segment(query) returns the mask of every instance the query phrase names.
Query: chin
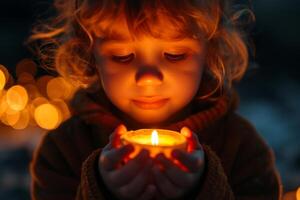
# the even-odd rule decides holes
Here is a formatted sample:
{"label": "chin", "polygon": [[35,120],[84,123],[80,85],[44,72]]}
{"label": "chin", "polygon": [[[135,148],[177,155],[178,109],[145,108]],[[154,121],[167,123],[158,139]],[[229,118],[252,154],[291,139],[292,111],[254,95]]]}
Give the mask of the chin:
{"label": "chin", "polygon": [[142,124],[149,125],[154,125],[163,123],[167,118],[167,116],[159,115],[160,116],[155,115],[157,116],[151,115],[153,116],[149,115],[145,115],[141,116],[133,116],[134,119]]}

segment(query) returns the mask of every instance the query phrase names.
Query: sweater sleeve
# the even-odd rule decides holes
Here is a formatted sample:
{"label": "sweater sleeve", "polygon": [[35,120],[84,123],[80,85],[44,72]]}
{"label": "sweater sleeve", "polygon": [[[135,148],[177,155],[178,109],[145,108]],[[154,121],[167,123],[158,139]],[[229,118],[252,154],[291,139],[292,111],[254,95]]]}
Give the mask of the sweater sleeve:
{"label": "sweater sleeve", "polygon": [[[232,155],[234,155],[233,162],[229,170],[229,173],[226,173],[224,167],[224,160],[231,160],[227,158],[221,159],[209,146],[203,145],[206,157],[206,168],[196,195],[196,199],[225,200],[277,200],[281,199],[281,187],[279,177],[275,167],[273,154],[271,150],[256,132],[255,128],[249,123],[243,120],[239,121],[240,125],[232,131],[241,131],[238,145],[230,144],[230,141],[227,146],[237,146],[236,150],[230,150]],[[235,133],[227,133],[232,137]],[[234,139],[228,139],[233,143]]]}
{"label": "sweater sleeve", "polygon": [[100,148],[99,150],[94,151],[86,160],[83,164],[81,177],[81,181],[79,186],[77,192],[76,200],[94,200],[103,199],[116,200],[116,197],[108,190],[103,181],[101,177],[99,172],[97,162],[98,164],[98,158],[101,152]]}
{"label": "sweater sleeve", "polygon": [[97,168],[98,158],[101,152],[101,147],[95,150],[91,150],[89,154],[83,162],[79,159],[80,150],[74,151],[75,149],[70,147],[72,146],[65,139],[60,141],[56,138],[57,134],[63,134],[60,132],[58,133],[54,131],[47,134],[42,141],[35,153],[32,161],[30,165],[31,177],[32,177],[31,194],[33,200],[93,200],[111,199],[111,194],[106,188],[101,179]]}
{"label": "sweater sleeve", "polygon": [[235,195],[237,200],[275,200],[282,199],[282,186],[279,174],[275,166],[275,159],[274,154],[272,150],[263,139],[257,132],[254,126],[245,119],[241,117],[237,131],[240,131],[242,136],[236,153],[235,160],[231,168],[230,177],[230,182],[233,191]]}
{"label": "sweater sleeve", "polygon": [[200,189],[199,188],[196,195],[196,199],[200,199],[221,200],[231,200],[235,199],[232,190],[230,186],[226,175],[223,169],[221,162],[219,158],[210,147],[206,145],[202,145],[205,153],[205,158],[206,166],[205,171],[201,180]]}

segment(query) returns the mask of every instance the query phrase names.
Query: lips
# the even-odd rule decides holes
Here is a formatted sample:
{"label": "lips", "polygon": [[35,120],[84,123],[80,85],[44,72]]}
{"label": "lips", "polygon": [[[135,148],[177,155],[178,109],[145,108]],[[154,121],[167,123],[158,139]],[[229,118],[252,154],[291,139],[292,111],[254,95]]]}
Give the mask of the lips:
{"label": "lips", "polygon": [[169,100],[168,98],[154,97],[140,97],[142,98],[134,99],[132,101],[133,103],[140,108],[145,109],[157,109],[165,105]]}

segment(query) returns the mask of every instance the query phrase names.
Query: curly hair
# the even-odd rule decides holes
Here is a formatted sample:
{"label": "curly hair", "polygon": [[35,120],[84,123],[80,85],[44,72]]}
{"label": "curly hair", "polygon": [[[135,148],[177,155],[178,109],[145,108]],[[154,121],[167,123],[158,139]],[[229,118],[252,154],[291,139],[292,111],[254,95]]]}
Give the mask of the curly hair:
{"label": "curly hair", "polygon": [[160,37],[162,33],[160,29],[161,25],[161,18],[165,19],[177,28],[177,32],[186,37],[198,38],[200,37],[204,38],[207,44],[207,52],[205,64],[204,76],[205,84],[210,84],[208,91],[201,91],[197,97],[200,99],[211,97],[218,91],[229,90],[234,82],[238,82],[244,75],[248,65],[248,51],[245,32],[242,31],[239,26],[239,17],[250,9],[242,9],[234,10],[230,2],[226,0],[123,0],[55,0],[54,6],[55,6],[57,13],[54,17],[34,26],[32,33],[28,41],[38,43],[37,51],[44,67],[55,70],[62,76],[85,87],[89,85],[98,79],[95,67],[95,59],[93,53],[93,46],[95,38],[104,38],[111,34],[112,29],[112,25],[116,19],[120,18],[125,19],[130,33],[134,37],[144,33],[155,37]]}

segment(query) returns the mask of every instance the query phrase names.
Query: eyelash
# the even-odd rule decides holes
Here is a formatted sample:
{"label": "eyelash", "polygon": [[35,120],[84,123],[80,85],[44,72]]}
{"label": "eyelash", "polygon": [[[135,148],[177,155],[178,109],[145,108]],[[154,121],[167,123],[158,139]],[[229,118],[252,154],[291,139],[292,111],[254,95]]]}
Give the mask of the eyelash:
{"label": "eyelash", "polygon": [[[115,62],[123,64],[128,64],[135,58],[135,54],[133,53],[127,55],[121,56],[112,55],[111,59]],[[180,54],[176,54],[164,53],[164,57],[170,62],[178,62],[186,59],[187,58],[187,54],[186,53]]]}
{"label": "eyelash", "polygon": [[130,63],[134,58],[136,56],[132,53],[124,56],[119,56],[113,55],[111,58],[112,60],[118,63],[126,64]]}
{"label": "eyelash", "polygon": [[186,59],[187,58],[187,54],[185,53],[180,54],[176,54],[164,53],[164,56],[168,61],[173,62],[178,62]]}

